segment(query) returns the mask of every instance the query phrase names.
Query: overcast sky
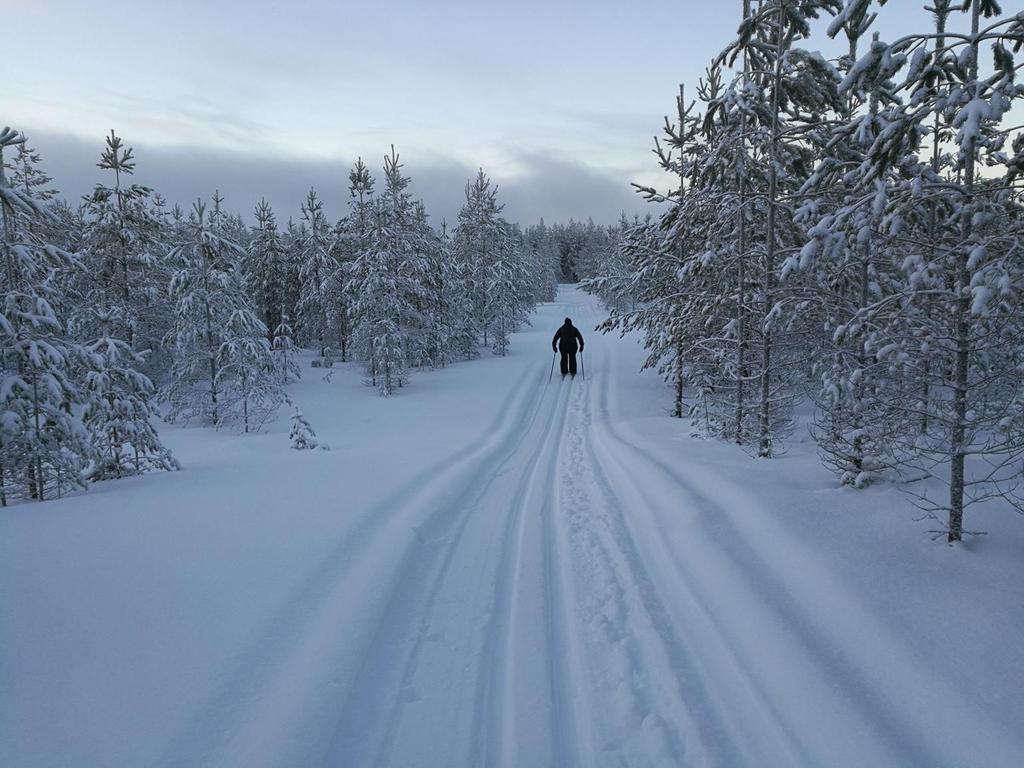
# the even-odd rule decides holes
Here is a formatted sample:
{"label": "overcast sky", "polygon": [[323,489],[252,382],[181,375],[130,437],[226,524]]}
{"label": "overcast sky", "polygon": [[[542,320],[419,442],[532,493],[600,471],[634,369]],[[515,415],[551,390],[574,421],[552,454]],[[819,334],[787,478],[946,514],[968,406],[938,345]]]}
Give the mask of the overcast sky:
{"label": "overcast sky", "polygon": [[[187,202],[219,187],[231,209],[248,212],[262,194],[275,206],[281,219],[295,213],[309,185],[321,191],[333,219],[342,213],[349,164],[360,154],[375,170],[393,142],[435,221],[456,216],[467,177],[480,165],[497,182],[509,218],[526,222],[588,217],[611,223],[621,210],[642,211],[643,205],[628,183],[661,183],[650,148],[681,82],[694,85],[709,59],[732,37],[738,23],[740,0],[521,0],[498,2],[483,0],[293,0],[289,2],[205,0],[0,0],[5,46],[0,122],[26,132],[65,195],[81,196],[101,177],[95,166],[106,134],[112,127],[136,150],[137,176],[173,202]],[[886,23],[894,28],[923,17],[918,0],[894,0]]]}

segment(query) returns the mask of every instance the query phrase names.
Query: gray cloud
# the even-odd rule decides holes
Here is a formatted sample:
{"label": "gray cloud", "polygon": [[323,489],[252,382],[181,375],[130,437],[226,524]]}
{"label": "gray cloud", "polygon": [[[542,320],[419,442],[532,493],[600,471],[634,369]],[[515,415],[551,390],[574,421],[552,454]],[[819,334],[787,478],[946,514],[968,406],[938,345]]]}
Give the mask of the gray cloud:
{"label": "gray cloud", "polygon": [[[331,219],[341,217],[347,202],[347,176],[352,160],[337,158],[315,159],[251,154],[219,149],[184,147],[160,147],[135,144],[136,182],[151,186],[173,204],[189,205],[198,197],[208,198],[216,188],[225,198],[228,209],[248,216],[261,196],[271,203],[283,224],[289,216],[299,217],[300,205],[311,185],[316,188]],[[643,202],[633,193],[627,178],[618,179],[580,164],[547,154],[531,153],[515,157],[520,173],[506,178],[492,174],[508,219],[528,224],[543,218],[549,222],[591,218],[600,223],[613,223],[623,209],[630,213],[643,210]],[[43,165],[65,197],[73,201],[88,193],[106,174],[95,166],[103,147],[103,136],[89,142],[69,134],[30,132],[28,142],[42,154]],[[423,199],[435,225],[444,219],[454,224],[464,197],[464,186],[477,169],[455,159],[434,155],[423,158],[401,155],[415,195]],[[380,157],[363,157],[378,177],[385,146]]]}
{"label": "gray cloud", "polygon": [[627,177],[618,179],[583,165],[546,153],[519,154],[515,161],[525,170],[520,174],[507,180],[495,179],[499,186],[499,199],[506,203],[505,213],[509,219],[533,223],[543,217],[548,223],[591,218],[598,223],[614,223],[622,212],[632,213],[644,210],[644,203],[631,187]]}

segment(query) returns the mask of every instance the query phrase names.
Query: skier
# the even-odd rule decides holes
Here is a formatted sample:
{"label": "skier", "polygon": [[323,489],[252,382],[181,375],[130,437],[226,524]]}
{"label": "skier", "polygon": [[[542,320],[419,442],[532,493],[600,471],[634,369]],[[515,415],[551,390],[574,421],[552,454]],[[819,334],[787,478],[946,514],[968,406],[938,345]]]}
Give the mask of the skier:
{"label": "skier", "polygon": [[567,317],[564,323],[556,332],[552,340],[552,351],[561,351],[560,369],[563,377],[567,374],[576,375],[577,369],[576,354],[578,341],[578,348],[581,353],[585,344],[580,332],[572,323],[571,319]]}

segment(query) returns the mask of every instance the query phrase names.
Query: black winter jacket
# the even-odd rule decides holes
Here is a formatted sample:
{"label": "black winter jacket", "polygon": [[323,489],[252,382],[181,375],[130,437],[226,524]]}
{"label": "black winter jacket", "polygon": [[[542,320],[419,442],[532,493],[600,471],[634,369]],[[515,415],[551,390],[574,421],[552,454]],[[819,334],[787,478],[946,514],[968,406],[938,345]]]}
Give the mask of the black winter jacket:
{"label": "black winter jacket", "polygon": [[570,353],[575,353],[577,349],[582,350],[584,346],[583,338],[579,330],[569,322],[565,322],[556,332],[552,340],[552,344],[553,352],[557,348],[559,352]]}

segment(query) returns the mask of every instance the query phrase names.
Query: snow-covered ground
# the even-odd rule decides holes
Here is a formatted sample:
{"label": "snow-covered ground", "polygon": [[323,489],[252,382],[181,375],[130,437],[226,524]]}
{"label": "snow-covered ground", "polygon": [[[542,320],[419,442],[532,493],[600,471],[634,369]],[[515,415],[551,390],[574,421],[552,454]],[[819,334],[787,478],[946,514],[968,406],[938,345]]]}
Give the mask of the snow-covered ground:
{"label": "snow-covered ground", "polygon": [[[635,341],[587,333],[603,315],[595,300],[564,286],[556,303],[542,307],[505,359],[491,357],[414,377],[411,387],[389,400],[378,398],[344,365],[328,382],[312,368],[291,393],[331,451],[291,451],[284,417],[256,437],[168,427],[162,432],[185,469],[101,485],[78,497],[0,512],[0,765],[9,766],[753,766],[1024,766],[1024,519],[1008,511],[972,512],[969,526],[991,532],[954,549],[928,539],[907,500],[895,490],[841,491],[819,465],[809,442],[772,462],[756,461],[731,446],[692,439],[686,423],[665,417],[670,393],[654,375],[637,373],[644,354]],[[566,314],[586,332],[586,380],[548,381],[550,336]]]}

